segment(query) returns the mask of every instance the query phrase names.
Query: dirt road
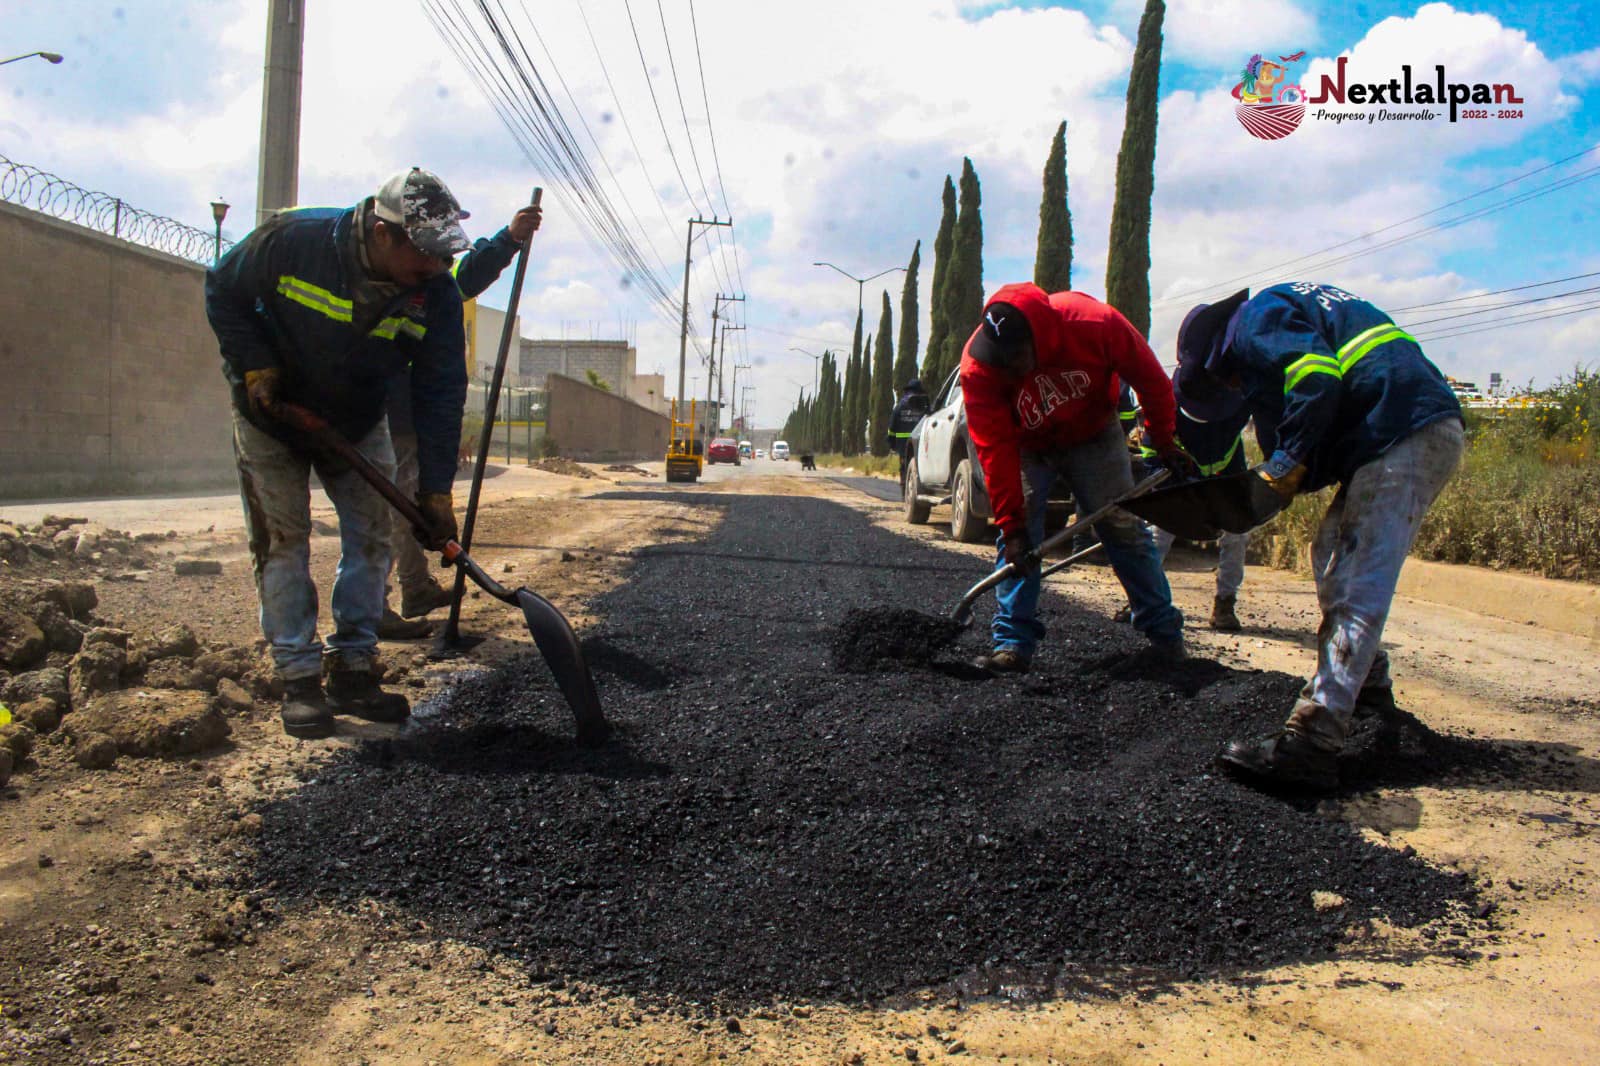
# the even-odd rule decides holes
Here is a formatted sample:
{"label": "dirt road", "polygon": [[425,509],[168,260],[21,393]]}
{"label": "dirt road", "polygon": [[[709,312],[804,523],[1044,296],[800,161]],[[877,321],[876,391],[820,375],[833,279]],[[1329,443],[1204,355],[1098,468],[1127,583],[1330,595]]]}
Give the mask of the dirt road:
{"label": "dirt road", "polygon": [[[1596,644],[1581,637],[1402,598],[1389,625],[1399,703],[1433,726],[1516,756],[1495,772],[1446,774],[1420,786],[1371,788],[1306,811],[1239,795],[1238,822],[1207,827],[1245,840],[1254,821],[1273,828],[1249,867],[1277,871],[1295,898],[1261,897],[1257,914],[1280,924],[1311,913],[1339,935],[1257,964],[1218,938],[1180,879],[1234,868],[1202,832],[1174,875],[1164,846],[1143,855],[1160,880],[1104,888],[1154,902],[1124,943],[1061,924],[1097,882],[1050,869],[1104,759],[1122,759],[1110,726],[1158,700],[1187,724],[1155,739],[1152,785],[1103,822],[1123,848],[1172,830],[1165,792],[1222,816],[1226,784],[1207,777],[1187,726],[1219,710],[1218,691],[1252,692],[1307,669],[1316,602],[1308,582],[1252,568],[1241,603],[1245,634],[1192,633],[1193,646],[1219,672],[1194,692],[1086,680],[1085,665],[1138,646],[1108,618],[1121,598],[1107,569],[1088,567],[1053,579],[1051,644],[1028,683],[978,687],[941,674],[830,677],[824,640],[847,607],[898,593],[935,610],[982,572],[991,549],[953,545],[932,527],[904,527],[893,504],[771,461],[721,469],[685,495],[626,472],[585,479],[518,470],[492,481],[475,553],[495,572],[545,592],[587,630],[623,742],[598,763],[562,755],[567,722],[531,658],[521,620],[493,601],[470,600],[466,625],[493,635],[468,664],[430,664],[415,645],[387,645],[386,660],[420,707],[404,734],[366,726],[326,744],[285,739],[267,702],[232,717],[231,745],[191,760],[123,759],[109,772],[78,769],[67,744],[45,737],[0,804],[0,1062],[776,1062],[1574,1062],[1600,1059],[1600,917],[1594,880],[1600,722]],[[140,634],[182,620],[206,638],[245,643],[257,635],[244,544],[219,503],[210,531],[191,520],[160,552],[221,560],[220,578],[176,578],[161,564],[137,580],[98,582],[101,618]],[[1362,863],[1316,911],[1294,877],[1322,841]],[[1191,618],[1203,618],[1211,577],[1195,554],[1174,560],[1174,591]],[[1379,916],[1424,882],[1447,889],[1411,929]],[[830,915],[802,890],[819,868],[861,895]],[[1167,942],[1213,951],[1191,977],[1151,965]],[[959,733],[976,714],[1014,727],[1014,745]],[[495,730],[473,714],[507,694],[526,715]],[[746,888],[716,904],[680,892],[697,879]],[[316,536],[313,560],[325,593],[338,541]],[[1004,822],[1008,808],[1028,808],[1043,837]],[[1105,710],[1070,721],[1054,712],[1093,697]],[[829,967],[882,977],[824,985]],[[953,874],[969,866],[984,890],[962,889]],[[1006,885],[1045,878],[1019,900]],[[955,899],[947,931],[933,904]],[[411,804],[373,802],[385,788]],[[862,848],[840,863],[832,844]],[[693,929],[721,930],[696,947]]]}

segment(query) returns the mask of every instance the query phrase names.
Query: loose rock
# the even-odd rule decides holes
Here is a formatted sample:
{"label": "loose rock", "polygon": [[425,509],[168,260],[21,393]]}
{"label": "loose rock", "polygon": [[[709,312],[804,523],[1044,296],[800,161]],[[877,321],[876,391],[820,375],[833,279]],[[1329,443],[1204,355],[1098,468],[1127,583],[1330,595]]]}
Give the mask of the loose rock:
{"label": "loose rock", "polygon": [[28,701],[13,709],[13,713],[16,720],[29,726],[39,735],[47,735],[53,732],[59,725],[61,718],[59,707],[55,699],[41,698]]}
{"label": "loose rock", "polygon": [[113,767],[120,754],[117,742],[107,734],[95,732],[87,732],[75,737],[74,758],[80,767],[90,770],[104,770]]}
{"label": "loose rock", "polygon": [[[87,637],[85,646],[73,659],[68,671],[68,682],[72,706],[79,708],[98,695],[120,688],[122,670],[127,666],[127,654],[124,648],[108,641],[90,642]],[[88,635],[91,637],[106,630],[95,630]]]}
{"label": "loose rock", "polygon": [[247,713],[254,708],[254,700],[250,693],[239,683],[227,678],[223,678],[218,681],[216,696],[218,702],[225,709],[238,713]]}
{"label": "loose rock", "polygon": [[200,653],[200,642],[192,630],[186,625],[177,624],[162,629],[152,636],[145,647],[146,659],[153,661],[177,657],[193,658]]}
{"label": "loose rock", "polygon": [[45,635],[31,617],[18,611],[0,610],[0,665],[13,670],[27,670],[41,662],[48,653],[49,647]]}
{"label": "loose rock", "polygon": [[18,674],[9,680],[0,694],[0,699],[14,707],[40,698],[53,700],[63,712],[70,704],[67,671],[54,667],[47,667],[41,669]]}
{"label": "loose rock", "polygon": [[75,712],[67,721],[67,729],[76,737],[88,733],[103,733],[113,738],[122,754],[137,756],[169,756],[198,754],[214,749],[225,741],[232,731],[207,694],[201,692],[133,689],[101,696]]}

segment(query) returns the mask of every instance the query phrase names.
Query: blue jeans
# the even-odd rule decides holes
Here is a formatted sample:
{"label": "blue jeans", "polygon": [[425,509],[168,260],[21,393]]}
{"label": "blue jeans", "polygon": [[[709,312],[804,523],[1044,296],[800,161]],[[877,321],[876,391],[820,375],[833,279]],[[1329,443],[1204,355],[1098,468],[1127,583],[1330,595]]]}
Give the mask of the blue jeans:
{"label": "blue jeans", "polygon": [[[1064,478],[1083,511],[1092,512],[1134,487],[1130,461],[1119,423],[1113,417],[1099,434],[1087,441],[1046,454],[1023,452],[1022,465],[1028,533],[1035,545],[1043,541],[1047,498],[1057,477]],[[1113,510],[1093,526],[1132,607],[1132,625],[1153,641],[1181,640],[1184,616],[1172,603],[1170,590],[1150,529],[1126,511]],[[998,608],[991,627],[996,649],[1010,649],[1030,657],[1046,628],[1036,617],[1042,582],[1037,572],[1029,576],[1002,581],[997,587]],[[1004,565],[1004,533],[998,538],[997,568]]]}
{"label": "blue jeans", "polygon": [[[1249,539],[1249,533],[1239,534],[1222,532],[1218,541],[1218,565],[1215,596],[1224,599],[1236,597],[1244,578],[1246,557]],[[1164,561],[1176,539],[1175,535],[1158,527],[1154,532],[1159,557]]]}
{"label": "blue jeans", "polygon": [[1389,689],[1388,660],[1381,647],[1382,634],[1403,564],[1426,512],[1456,468],[1465,445],[1462,424],[1453,418],[1430,424],[1361,467],[1340,487],[1319,527],[1311,554],[1322,618],[1318,631],[1318,667],[1290,714],[1287,725],[1327,750],[1340,750],[1347,736],[1355,704],[1363,689]]}
{"label": "blue jeans", "polygon": [[[260,606],[260,622],[280,677],[287,681],[320,675],[324,648],[317,631],[318,593],[310,572],[310,476],[314,458],[289,447],[233,412],[234,448]],[[390,563],[388,505],[354,470],[316,459],[319,478],[337,513],[342,548],[331,599],[335,630],[327,641],[327,653],[342,670],[371,670],[375,664],[386,574]],[[395,460],[386,421],[381,421],[355,447],[387,476],[394,478]]]}

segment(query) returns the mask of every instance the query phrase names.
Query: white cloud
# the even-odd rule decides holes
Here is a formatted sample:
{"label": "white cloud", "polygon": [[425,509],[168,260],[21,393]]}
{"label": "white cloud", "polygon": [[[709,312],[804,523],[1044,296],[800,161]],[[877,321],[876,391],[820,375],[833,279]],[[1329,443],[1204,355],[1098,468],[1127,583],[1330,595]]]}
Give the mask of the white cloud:
{"label": "white cloud", "polygon": [[[1303,5],[1286,0],[1172,0],[1167,6],[1164,27],[1166,55],[1205,64],[1216,64],[1222,69],[1231,70],[1242,65],[1252,53],[1276,50],[1284,55],[1312,47],[1319,36],[1315,20]],[[1120,7],[1132,10],[1135,22],[1144,5],[1134,0],[1124,0]]]}

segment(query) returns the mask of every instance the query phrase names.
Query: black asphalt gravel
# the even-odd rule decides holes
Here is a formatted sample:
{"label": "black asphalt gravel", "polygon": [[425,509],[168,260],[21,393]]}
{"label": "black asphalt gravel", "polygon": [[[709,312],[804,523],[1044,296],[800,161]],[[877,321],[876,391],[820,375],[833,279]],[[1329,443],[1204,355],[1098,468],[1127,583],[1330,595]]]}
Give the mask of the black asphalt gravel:
{"label": "black asphalt gravel", "polygon": [[[1202,659],[1164,668],[1145,660],[1136,634],[1049,591],[1043,600],[1050,633],[1026,677],[974,681],[881,655],[841,664],[833,646],[851,609],[896,606],[940,613],[980,576],[971,559],[892,535],[849,508],[813,498],[662,494],[724,515],[707,541],[643,549],[628,582],[596,601],[602,624],[585,639],[617,741],[598,752],[576,746],[567,709],[534,651],[515,668],[458,684],[442,710],[398,738],[345,755],[290,797],[265,808],[259,863],[249,876],[283,899],[314,899],[352,910],[367,898],[523,960],[537,977],[590,979],[622,992],[744,1004],[780,998],[878,999],[933,985],[984,991],[1008,973],[1049,989],[1138,972],[1141,982],[1237,971],[1331,953],[1349,928],[1375,915],[1406,927],[1455,913],[1474,891],[1466,878],[1364,840],[1346,823],[1216,776],[1210,762],[1223,739],[1279,723],[1301,682],[1281,673],[1242,672]],[[1483,742],[1439,737],[1404,715],[1361,729],[1352,780],[1406,782],[1464,773],[1504,758]],[[954,649],[970,656],[983,648],[981,627],[960,637]],[[1344,897],[1343,908],[1314,910],[1317,889]]]}

